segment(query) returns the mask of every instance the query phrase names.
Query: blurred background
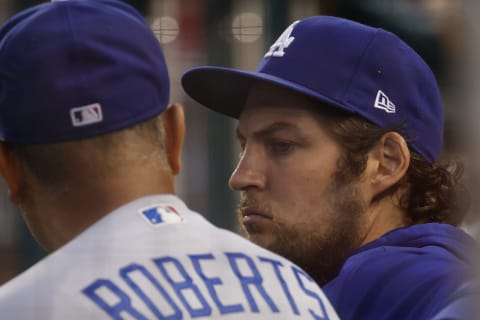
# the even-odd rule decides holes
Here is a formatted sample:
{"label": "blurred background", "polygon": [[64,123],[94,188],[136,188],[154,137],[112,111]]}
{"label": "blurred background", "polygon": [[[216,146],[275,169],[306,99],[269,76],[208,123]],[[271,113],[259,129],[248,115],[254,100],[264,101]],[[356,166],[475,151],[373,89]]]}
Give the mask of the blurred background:
{"label": "blurred background", "polygon": [[[177,180],[177,192],[192,209],[201,213],[218,226],[237,231],[236,207],[237,195],[228,189],[227,182],[233,168],[239,151],[233,134],[236,123],[232,120],[201,107],[183,93],[180,83],[181,74],[188,68],[207,64],[253,70],[269,47],[289,24],[298,19],[313,15],[334,15],[348,18],[392,31],[409,43],[428,63],[436,75],[442,90],[446,113],[445,156],[460,157],[465,163],[465,183],[472,191],[471,212],[463,227],[474,236],[480,236],[477,219],[479,206],[474,193],[480,186],[480,168],[477,164],[480,157],[477,123],[480,116],[480,66],[480,19],[480,1],[474,0],[251,0],[127,0],[142,13],[163,47],[168,64],[172,83],[171,101],[184,104],[187,124],[186,146],[183,155],[183,169]],[[46,253],[35,244],[23,223],[18,209],[10,204],[6,188],[0,180],[0,284],[24,270],[43,257]],[[0,0],[0,23],[21,9],[42,2],[33,0]]]}

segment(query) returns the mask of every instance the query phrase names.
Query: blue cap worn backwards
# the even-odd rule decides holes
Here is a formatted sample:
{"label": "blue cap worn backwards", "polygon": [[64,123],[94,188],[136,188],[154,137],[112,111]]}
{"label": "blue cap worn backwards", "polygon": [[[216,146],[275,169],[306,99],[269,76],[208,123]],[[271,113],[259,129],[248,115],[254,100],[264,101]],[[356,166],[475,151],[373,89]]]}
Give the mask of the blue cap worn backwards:
{"label": "blue cap worn backwards", "polygon": [[67,0],[42,4],[20,12],[5,23],[0,30],[0,140],[15,143],[52,143],[87,138],[131,126],[155,116],[167,108],[169,97],[169,78],[162,51],[156,38],[140,14],[130,6],[120,1],[110,0]]}
{"label": "blue cap worn backwards", "polygon": [[252,84],[258,81],[270,82],[302,93],[345,111],[360,115],[381,127],[396,126],[405,123],[410,147],[432,164],[438,157],[442,148],[444,119],[441,99],[437,83],[431,70],[418,54],[392,33],[341,18],[326,16],[314,16],[296,22],[289,26],[273,45],[253,72],[217,67],[199,67],[188,70],[182,77],[182,84],[185,90],[192,98],[209,108],[229,116],[238,118]]}

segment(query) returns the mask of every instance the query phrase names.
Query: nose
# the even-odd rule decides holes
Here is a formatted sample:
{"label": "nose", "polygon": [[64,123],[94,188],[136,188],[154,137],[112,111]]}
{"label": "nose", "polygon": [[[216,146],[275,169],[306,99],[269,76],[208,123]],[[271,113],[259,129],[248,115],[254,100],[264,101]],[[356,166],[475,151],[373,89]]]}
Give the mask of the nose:
{"label": "nose", "polygon": [[236,167],[231,176],[229,180],[229,185],[231,189],[239,191],[243,191],[252,188],[263,190],[266,185],[266,178],[265,165],[261,155],[257,154],[251,149],[245,149],[242,154],[238,162]]}

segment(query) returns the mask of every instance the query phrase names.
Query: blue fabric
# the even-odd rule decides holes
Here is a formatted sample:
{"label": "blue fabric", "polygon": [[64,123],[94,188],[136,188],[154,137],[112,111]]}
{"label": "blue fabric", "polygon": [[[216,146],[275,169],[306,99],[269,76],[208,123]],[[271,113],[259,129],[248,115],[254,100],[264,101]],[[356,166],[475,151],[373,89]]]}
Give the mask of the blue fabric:
{"label": "blue fabric", "polygon": [[476,245],[475,240],[458,228],[446,224],[430,223],[416,225],[391,231],[379,239],[359,248],[348,258],[337,277],[323,287],[325,293],[342,319],[394,319],[411,320],[431,319],[455,299],[454,294],[472,280],[474,275],[473,252]]}

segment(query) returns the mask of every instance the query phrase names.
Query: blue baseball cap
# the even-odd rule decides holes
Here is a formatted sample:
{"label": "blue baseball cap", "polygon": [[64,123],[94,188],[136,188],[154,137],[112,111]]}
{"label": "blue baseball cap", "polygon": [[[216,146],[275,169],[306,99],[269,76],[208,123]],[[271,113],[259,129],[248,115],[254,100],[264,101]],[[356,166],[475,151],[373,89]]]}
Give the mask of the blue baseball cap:
{"label": "blue baseball cap", "polygon": [[187,94],[204,106],[231,117],[239,118],[250,89],[255,82],[267,82],[291,89],[348,112],[362,116],[382,128],[405,124],[407,137],[410,147],[431,163],[435,162],[441,152],[443,139],[444,114],[438,85],[432,71],[420,56],[410,47],[395,35],[380,28],[375,28],[341,18],[328,16],[314,16],[292,23],[282,34],[265,55],[255,71],[245,71],[228,68],[205,66],[193,68],[186,71],[182,77],[182,85]]}
{"label": "blue baseball cap", "polygon": [[169,80],[167,68],[159,43],[142,16],[132,7],[120,1],[110,0],[66,0],[40,4],[20,12],[7,21],[0,29],[0,140],[19,144],[53,143],[81,139],[99,135],[131,126],[160,114],[169,104]]}

